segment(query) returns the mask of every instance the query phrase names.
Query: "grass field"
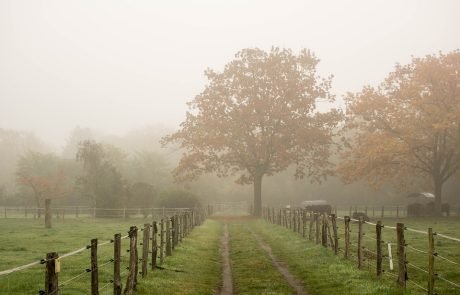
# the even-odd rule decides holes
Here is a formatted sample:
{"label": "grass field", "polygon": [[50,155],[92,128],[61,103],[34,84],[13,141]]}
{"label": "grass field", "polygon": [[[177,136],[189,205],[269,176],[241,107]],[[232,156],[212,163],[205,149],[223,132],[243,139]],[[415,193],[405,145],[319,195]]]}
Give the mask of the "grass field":
{"label": "grass field", "polygon": [[[230,235],[230,254],[235,294],[292,294],[292,289],[272,264],[270,258],[258,245],[250,230],[256,232],[272,249],[273,254],[283,262],[292,274],[299,278],[310,293],[315,295],[330,294],[362,295],[367,294],[426,294],[413,283],[426,287],[426,274],[410,265],[426,269],[427,255],[411,249],[427,250],[427,235],[406,230],[409,281],[405,292],[396,285],[386,257],[384,263],[385,275],[380,280],[375,277],[372,255],[366,257],[364,270],[357,270],[355,257],[347,261],[341,252],[337,257],[332,251],[321,246],[284,227],[272,225],[264,221],[245,217],[232,218],[220,217],[206,221],[202,226],[196,227],[165,261],[161,269],[150,272],[147,278],[139,279],[138,294],[214,294],[220,287],[221,259],[219,252],[219,241],[222,235],[223,224],[227,223]],[[2,235],[0,242],[0,271],[42,259],[47,252],[55,251],[62,254],[84,247],[94,238],[104,241],[111,240],[116,232],[125,235],[131,225],[141,226],[152,219],[68,219],[55,222],[53,229],[44,229],[42,220],[19,219],[0,219],[0,231]],[[60,284],[67,282],[61,289],[61,294],[88,294],[90,287],[90,274],[84,271],[91,266],[89,249],[78,254],[61,260]],[[36,265],[26,270],[0,277],[0,294],[36,294],[44,286],[44,265]],[[406,227],[424,231],[430,226],[437,232],[455,237],[460,237],[460,219],[454,218],[436,219],[384,219],[383,239],[394,244],[397,235],[389,226],[394,226],[399,221],[404,222]],[[101,294],[111,294],[112,262],[113,247],[109,244],[99,248],[100,278]],[[435,248],[439,255],[455,262],[460,262],[460,250],[459,243],[435,236]],[[460,282],[460,266],[437,257],[435,261],[436,272],[442,277],[455,282]],[[364,245],[372,252],[375,248],[375,226],[365,224],[364,228],[365,234]],[[459,294],[460,289],[451,287],[446,283],[437,278],[436,291],[440,294]],[[357,225],[352,222],[352,243],[356,243]],[[343,250],[343,223],[339,222],[340,246]],[[124,249],[122,266],[127,266],[127,253]],[[397,273],[396,252],[394,248],[395,269],[393,274]],[[124,239],[122,247],[127,250],[128,239]],[[126,270],[121,282],[126,283]]]}
{"label": "grass field", "polygon": [[183,243],[178,246],[171,257],[167,257],[161,269],[150,272],[148,276],[140,282],[137,294],[183,294],[210,295],[214,294],[219,287],[221,277],[220,272],[221,268],[220,263],[219,244],[219,240],[222,234],[222,224],[212,220],[207,220],[203,225],[196,227]]}
{"label": "grass field", "polygon": [[[0,231],[2,235],[0,242],[0,271],[44,259],[47,252],[57,252],[61,255],[89,245],[91,239],[96,238],[101,242],[112,239],[115,233],[127,234],[130,226],[135,225],[141,228],[144,223],[144,219],[72,219],[55,222],[52,229],[44,229],[43,220],[25,219],[0,219]],[[88,249],[78,254],[61,260],[61,271],[59,275],[59,282],[62,283],[81,274],[81,277],[70,282],[61,288],[61,294],[83,294],[89,290],[90,282],[90,274],[84,271],[90,267],[90,253]],[[39,290],[43,290],[44,284],[44,265],[39,265],[5,276],[0,277],[0,288],[2,294],[37,294]],[[113,273],[113,264],[108,261],[114,256],[112,244],[98,248],[98,261],[101,268],[99,278],[101,287],[109,283]],[[122,249],[128,249],[128,239],[123,239],[122,244]],[[123,252],[123,258],[122,265],[127,265],[127,253]],[[112,287],[106,286],[105,290],[110,291]]]}
{"label": "grass field", "polygon": [[[420,232],[426,232],[429,226],[435,232],[454,237],[460,237],[460,219],[456,217],[444,218],[385,218],[381,220],[385,226],[382,232],[382,238],[384,242],[382,249],[385,256],[383,261],[384,275],[384,280],[395,281],[398,270],[398,265],[396,243],[397,239],[395,227],[397,222],[403,223],[406,228],[405,233],[408,277],[407,286],[408,292],[426,294],[427,282],[428,276],[426,272],[428,268],[428,235]],[[435,252],[439,254],[435,258],[435,271],[438,275],[435,281],[435,291],[441,294],[460,294],[460,288],[460,246],[460,242],[450,240],[437,235],[435,239]],[[375,275],[376,230],[374,225],[364,223],[363,228],[364,235],[363,244],[365,248],[364,253],[365,258],[364,268]],[[357,267],[357,252],[358,226],[357,222],[350,222],[351,247],[351,259],[353,267]],[[339,250],[344,251],[345,246],[344,229],[344,221],[338,219]],[[390,271],[390,265],[388,257],[388,242],[392,247],[394,269]],[[446,280],[453,282],[456,286],[445,281]],[[377,222],[377,217],[370,222]],[[343,257],[343,252],[338,255]],[[307,232],[309,223],[307,222]],[[315,235],[313,232],[313,241]]]}

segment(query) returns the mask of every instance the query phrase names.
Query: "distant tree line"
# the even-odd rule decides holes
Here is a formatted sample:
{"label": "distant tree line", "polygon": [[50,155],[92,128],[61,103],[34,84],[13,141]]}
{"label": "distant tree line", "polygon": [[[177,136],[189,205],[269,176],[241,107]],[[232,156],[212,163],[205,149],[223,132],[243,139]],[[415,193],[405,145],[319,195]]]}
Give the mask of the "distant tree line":
{"label": "distant tree line", "polygon": [[[375,202],[392,202],[406,192],[428,190],[436,195],[436,210],[439,214],[446,189],[450,199],[459,202],[455,187],[460,164],[460,52],[440,53],[414,59],[407,65],[398,64],[383,82],[376,86],[366,86],[360,91],[344,95],[346,109],[334,108],[319,111],[318,102],[326,102],[335,107],[336,98],[331,92],[332,77],[320,77],[317,73],[318,59],[310,50],[301,50],[297,55],[289,49],[272,48],[268,51],[257,49],[243,49],[220,71],[206,70],[207,85],[189,104],[190,110],[180,129],[173,133],[160,126],[151,126],[131,132],[124,136],[106,136],[86,128],[75,127],[61,153],[50,153],[51,148],[31,133],[0,129],[0,205],[17,204],[42,207],[46,198],[60,205],[84,205],[110,208],[164,206],[196,206],[198,198],[207,201],[227,199],[244,200],[252,193],[256,216],[260,214],[262,205],[262,186],[266,189],[264,194],[272,201],[286,203],[307,198],[324,198],[341,202],[340,198],[368,201],[374,195]],[[232,184],[235,179],[238,184],[253,184],[252,192]],[[294,178],[309,180],[295,182]],[[274,181],[262,183],[267,178]],[[368,191],[371,186],[376,192]]]}

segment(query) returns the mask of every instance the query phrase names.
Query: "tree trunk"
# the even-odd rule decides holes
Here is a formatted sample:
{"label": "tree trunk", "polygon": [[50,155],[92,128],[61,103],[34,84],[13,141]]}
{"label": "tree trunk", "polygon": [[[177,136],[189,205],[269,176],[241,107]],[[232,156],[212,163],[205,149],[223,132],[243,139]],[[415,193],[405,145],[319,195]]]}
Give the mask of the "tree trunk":
{"label": "tree trunk", "polygon": [[51,199],[45,199],[45,227],[47,228],[51,228],[52,226],[51,220],[52,216],[51,211]]}
{"label": "tree trunk", "polygon": [[262,208],[262,202],[261,198],[262,190],[262,182],[263,174],[258,174],[254,176],[254,216],[259,217],[261,216]]}
{"label": "tree trunk", "polygon": [[434,207],[434,212],[436,216],[442,216],[442,188],[443,184],[441,180],[436,178],[435,177],[434,181],[435,202]]}

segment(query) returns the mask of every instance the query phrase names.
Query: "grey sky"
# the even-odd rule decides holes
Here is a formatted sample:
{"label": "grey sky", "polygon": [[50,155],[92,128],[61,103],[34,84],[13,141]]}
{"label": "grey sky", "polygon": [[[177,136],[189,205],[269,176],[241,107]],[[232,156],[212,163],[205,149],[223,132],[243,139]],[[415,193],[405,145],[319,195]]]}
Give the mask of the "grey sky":
{"label": "grey sky", "polygon": [[241,48],[258,47],[268,50],[271,46],[288,47],[296,51],[303,47],[310,48],[321,59],[320,70],[323,75],[333,74],[334,92],[339,96],[348,91],[358,90],[365,84],[374,84],[382,80],[394,66],[395,62],[408,63],[411,55],[417,56],[460,48],[460,1],[407,1],[269,1],[265,0],[199,1],[141,1],[101,0],[81,1],[0,0],[0,128],[12,128],[33,131],[45,140],[56,145],[62,145],[72,128],[78,125],[120,135],[132,128],[159,123],[175,127],[184,119],[186,103],[202,90],[205,83],[203,72],[208,66],[219,71]]}

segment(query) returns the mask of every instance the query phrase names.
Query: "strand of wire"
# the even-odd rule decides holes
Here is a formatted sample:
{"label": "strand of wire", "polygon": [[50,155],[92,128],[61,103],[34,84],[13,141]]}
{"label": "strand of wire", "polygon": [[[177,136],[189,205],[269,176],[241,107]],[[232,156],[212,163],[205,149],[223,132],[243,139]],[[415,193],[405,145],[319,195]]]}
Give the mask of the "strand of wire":
{"label": "strand of wire", "polygon": [[363,237],[370,240],[374,241],[378,240],[374,237],[370,237],[366,235],[363,235]]}
{"label": "strand of wire", "polygon": [[100,292],[101,291],[111,284],[113,284],[113,282],[109,281],[109,282],[105,284],[97,290]]}
{"label": "strand of wire", "polygon": [[438,275],[437,278],[440,279],[445,282],[449,284],[458,288],[460,288],[460,284],[456,283],[446,279],[441,276]]}
{"label": "strand of wire", "polygon": [[436,233],[437,236],[447,239],[454,241],[460,242],[460,239],[452,237],[442,234]]}
{"label": "strand of wire", "polygon": [[24,265],[20,266],[10,269],[5,270],[0,272],[0,277],[2,276],[11,274],[11,273],[26,269],[36,265],[42,264],[42,261],[37,261]]}
{"label": "strand of wire", "polygon": [[436,258],[439,258],[451,263],[456,265],[460,265],[460,263],[453,261],[449,259],[438,254],[437,256],[436,254]]}
{"label": "strand of wire", "polygon": [[409,245],[406,245],[405,247],[417,252],[424,254],[429,254],[428,252],[418,249]]}
{"label": "strand of wire", "polygon": [[399,277],[391,272],[385,271],[383,273],[387,275],[389,275],[393,277],[397,278]]}
{"label": "strand of wire", "polygon": [[377,256],[377,253],[372,251],[367,248],[363,248],[364,251],[371,253]]}
{"label": "strand of wire", "polygon": [[79,278],[88,273],[89,272],[85,270],[85,271],[65,281],[58,285],[60,286],[57,287],[62,287]]}
{"label": "strand of wire", "polygon": [[406,281],[421,289],[422,290],[424,290],[426,292],[429,290],[419,284],[411,280],[408,280]]}
{"label": "strand of wire", "polygon": [[428,271],[417,266],[411,263],[408,263],[406,264],[414,268],[427,274],[429,273]]}
{"label": "strand of wire", "polygon": [[426,235],[428,234],[428,232],[419,230],[406,227],[405,226],[405,230],[412,232],[418,233]]}

